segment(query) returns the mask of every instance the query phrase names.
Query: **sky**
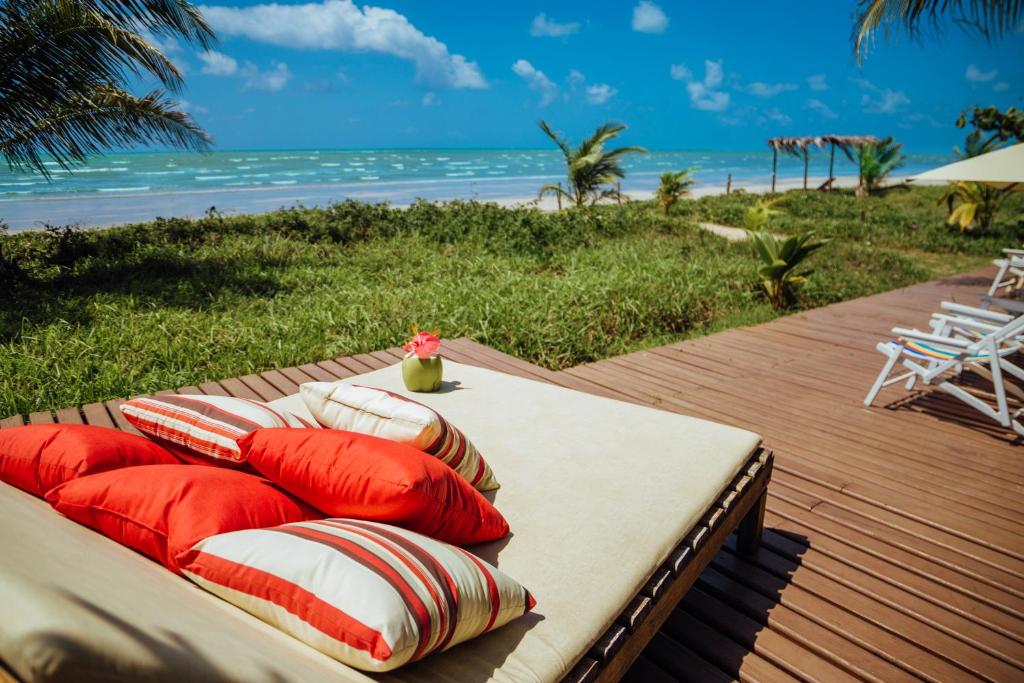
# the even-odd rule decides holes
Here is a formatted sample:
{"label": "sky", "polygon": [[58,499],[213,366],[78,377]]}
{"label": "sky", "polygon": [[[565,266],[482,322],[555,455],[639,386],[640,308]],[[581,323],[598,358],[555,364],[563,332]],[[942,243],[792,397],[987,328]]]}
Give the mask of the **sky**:
{"label": "sky", "polygon": [[854,61],[849,40],[855,0],[809,0],[754,3],[623,0],[615,2],[478,2],[382,0],[366,5],[343,0],[261,2],[232,0],[200,6],[221,40],[211,52],[165,41],[164,48],[185,73],[187,86],[180,96],[183,105],[214,137],[219,149],[436,148],[539,148],[551,145],[535,125],[541,117],[575,140],[609,119],[629,125],[622,141],[665,150],[764,150],[766,138],[782,135],[849,134],[894,135],[912,151],[946,152],[965,135],[952,124],[968,105],[1024,106],[1024,34],[1018,33],[991,44],[953,29],[916,43],[903,36],[876,42],[860,66]]}

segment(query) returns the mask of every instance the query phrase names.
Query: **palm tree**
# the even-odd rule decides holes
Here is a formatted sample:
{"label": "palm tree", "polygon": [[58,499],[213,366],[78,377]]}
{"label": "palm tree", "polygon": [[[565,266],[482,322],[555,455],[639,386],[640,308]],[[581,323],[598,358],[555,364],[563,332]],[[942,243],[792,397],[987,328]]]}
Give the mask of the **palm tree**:
{"label": "palm tree", "polygon": [[961,232],[970,231],[976,223],[983,231],[992,224],[1002,204],[1008,197],[1008,192],[981,183],[964,181],[957,181],[949,184],[939,200],[939,204],[947,204],[949,225],[958,225]]}
{"label": "palm tree", "polygon": [[[65,169],[85,161],[88,156],[111,148],[138,144],[157,143],[179,148],[205,150],[212,143],[208,135],[168,97],[166,90],[179,92],[183,76],[174,64],[140,34],[144,31],[157,38],[179,38],[203,48],[213,45],[214,35],[195,6],[185,0],[8,0],[0,4],[0,133],[0,152],[12,169],[31,170],[50,176],[45,160],[52,159]],[[146,75],[156,78],[163,87],[140,97],[130,94],[124,86],[128,80]]]}
{"label": "palm tree", "polygon": [[634,146],[618,148],[606,151],[603,146],[627,127],[621,124],[605,123],[598,128],[574,150],[565,138],[552,130],[545,121],[541,120],[539,125],[546,135],[558,145],[564,156],[567,167],[568,190],[559,184],[546,184],[540,189],[539,197],[551,194],[565,198],[575,207],[591,206],[604,198],[619,196],[618,190],[604,186],[625,175],[619,163],[621,157],[629,152],[645,153],[646,149]]}
{"label": "palm tree", "polygon": [[858,150],[860,183],[857,189],[857,195],[861,197],[868,195],[878,189],[890,173],[900,167],[904,160],[901,143],[896,143],[891,136],[877,142],[862,145]]}
{"label": "palm tree", "polygon": [[949,21],[967,31],[976,33],[988,40],[1020,30],[1024,27],[1024,0],[860,0],[854,26],[854,47],[858,60],[862,58],[866,45],[880,28],[886,36],[892,28],[901,28],[912,38],[917,38],[929,28],[940,29],[943,21]]}
{"label": "palm tree", "polygon": [[676,172],[668,171],[660,175],[660,184],[655,193],[659,206],[665,215],[669,214],[671,208],[681,199],[689,194],[689,188],[694,184],[694,180],[690,177],[691,169],[687,169]]}
{"label": "palm tree", "polygon": [[799,273],[795,272],[810,255],[827,244],[829,240],[815,240],[814,232],[809,232],[785,237],[781,241],[768,232],[747,230],[747,234],[756,256],[760,262],[757,272],[774,310],[780,310],[793,302],[796,287],[805,283],[808,277],[814,271],[808,270]]}

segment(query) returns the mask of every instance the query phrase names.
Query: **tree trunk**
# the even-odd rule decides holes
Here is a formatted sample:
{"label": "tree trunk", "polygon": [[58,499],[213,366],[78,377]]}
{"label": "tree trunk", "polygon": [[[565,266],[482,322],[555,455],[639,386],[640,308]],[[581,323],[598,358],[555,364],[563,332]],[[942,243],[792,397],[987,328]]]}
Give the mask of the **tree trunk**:
{"label": "tree trunk", "polygon": [[804,166],[803,183],[803,189],[805,192],[808,188],[808,176],[809,154],[806,148],[803,153]]}
{"label": "tree trunk", "polygon": [[774,193],[776,188],[776,179],[777,157],[777,149],[773,148],[772,176],[771,183],[771,192]]}
{"label": "tree trunk", "polygon": [[834,142],[831,145],[830,159],[829,172],[829,179],[828,190],[831,191],[833,186],[834,172],[835,146]]}

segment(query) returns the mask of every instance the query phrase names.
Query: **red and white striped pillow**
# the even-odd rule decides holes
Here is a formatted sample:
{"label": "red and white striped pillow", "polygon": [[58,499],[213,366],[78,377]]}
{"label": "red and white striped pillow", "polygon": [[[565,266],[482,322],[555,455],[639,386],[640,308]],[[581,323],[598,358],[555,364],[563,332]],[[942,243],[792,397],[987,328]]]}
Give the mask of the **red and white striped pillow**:
{"label": "red and white striped pillow", "polygon": [[310,412],[320,424],[326,427],[371,435],[405,444],[432,455],[448,465],[478,490],[487,491],[499,488],[499,484],[488,464],[470,440],[458,429],[433,409],[403,396],[382,389],[341,382],[311,382],[300,385],[300,394]]}
{"label": "red and white striped pillow", "polygon": [[335,518],[220,534],[201,541],[178,559],[185,575],[201,587],[347,665],[366,671],[387,671],[451,647],[499,627],[525,614],[536,604],[526,589],[503,573],[464,550],[403,529],[379,523]]}
{"label": "red and white striped pillow", "polygon": [[141,432],[186,460],[208,463],[212,460],[236,464],[245,461],[236,441],[255,429],[292,427],[299,428],[320,427],[287,411],[274,408],[258,401],[233,397],[206,395],[161,395],[154,397],[141,397],[126,402],[119,407],[127,420]]}

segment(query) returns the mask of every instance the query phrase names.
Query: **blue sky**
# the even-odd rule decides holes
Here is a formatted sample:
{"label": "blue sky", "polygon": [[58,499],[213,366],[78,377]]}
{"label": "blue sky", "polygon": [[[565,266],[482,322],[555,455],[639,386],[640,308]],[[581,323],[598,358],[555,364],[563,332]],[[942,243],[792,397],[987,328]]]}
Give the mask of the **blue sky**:
{"label": "blue sky", "polygon": [[860,68],[852,60],[849,39],[854,0],[760,3],[643,1],[534,3],[380,1],[366,6],[341,0],[266,3],[233,0],[202,7],[222,39],[213,54],[168,44],[167,49],[187,74],[184,104],[215,137],[220,148],[547,147],[534,122],[542,117],[575,138],[610,118],[630,125],[624,140],[656,149],[762,149],[768,136],[828,133],[894,135],[914,151],[947,151],[964,137],[952,122],[970,104],[1024,105],[1024,35],[1017,34],[990,45],[951,29],[943,37],[916,44],[903,37],[876,44]]}

